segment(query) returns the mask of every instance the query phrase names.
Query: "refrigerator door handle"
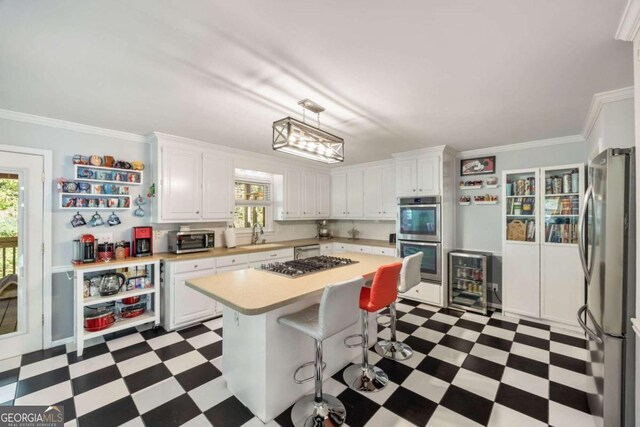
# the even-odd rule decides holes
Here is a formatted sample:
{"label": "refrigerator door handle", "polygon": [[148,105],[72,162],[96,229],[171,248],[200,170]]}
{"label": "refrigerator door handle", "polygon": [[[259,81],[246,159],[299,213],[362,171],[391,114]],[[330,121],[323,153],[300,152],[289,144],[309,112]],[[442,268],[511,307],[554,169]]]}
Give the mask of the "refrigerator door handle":
{"label": "refrigerator door handle", "polygon": [[579,324],[590,338],[594,340],[598,345],[603,343],[602,339],[598,335],[598,334],[594,332],[590,329],[588,327],[582,319],[582,315],[586,310],[587,314],[595,325],[595,322],[590,313],[587,311],[589,305],[585,304],[578,310],[577,315],[577,320]]}
{"label": "refrigerator door handle", "polygon": [[590,184],[586,191],[582,208],[582,211],[579,218],[578,229],[578,246],[581,263],[587,284],[590,284],[591,276],[591,272],[589,268],[585,254],[585,250],[584,227],[586,219],[587,213],[587,209],[589,201],[593,196],[593,188]]}

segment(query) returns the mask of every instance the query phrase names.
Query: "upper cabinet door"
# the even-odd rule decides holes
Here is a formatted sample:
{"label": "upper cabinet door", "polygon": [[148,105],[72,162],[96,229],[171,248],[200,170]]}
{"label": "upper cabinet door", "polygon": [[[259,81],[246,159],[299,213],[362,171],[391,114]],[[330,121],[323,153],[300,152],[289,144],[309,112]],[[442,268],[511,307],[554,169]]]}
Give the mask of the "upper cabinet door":
{"label": "upper cabinet door", "polygon": [[346,204],[347,208],[347,217],[363,217],[364,211],[364,199],[363,176],[363,172],[360,171],[347,172],[347,184],[346,188],[347,200]]}
{"label": "upper cabinet door", "polygon": [[302,177],[302,172],[298,169],[286,169],[284,176],[284,207],[285,219],[293,219],[302,217],[302,200],[301,195],[302,183],[301,185]]}
{"label": "upper cabinet door", "polygon": [[408,160],[399,160],[396,164],[396,178],[397,196],[412,196],[417,194],[417,161],[413,158]]}
{"label": "upper cabinet door", "polygon": [[301,194],[302,202],[302,217],[310,217],[312,218],[317,217],[316,208],[316,173],[314,172],[305,171],[302,175],[302,190]]}
{"label": "upper cabinet door", "polygon": [[162,147],[161,194],[162,199],[161,208],[161,220],[199,220],[201,216],[202,186],[202,156],[201,152],[194,151],[178,148]]}
{"label": "upper cabinet door", "polygon": [[382,189],[383,183],[382,179],[383,175],[383,171],[382,167],[374,167],[364,170],[364,198],[363,202],[364,206],[364,218],[379,218],[383,216],[382,211],[383,199]]}
{"label": "upper cabinet door", "polygon": [[432,157],[427,157],[418,159],[417,164],[417,178],[418,186],[417,193],[420,195],[440,195],[440,159],[437,155]]}
{"label": "upper cabinet door", "polygon": [[395,219],[397,206],[396,191],[396,169],[394,165],[388,165],[382,167],[382,217],[384,218]]}
{"label": "upper cabinet door", "polygon": [[316,173],[316,207],[317,217],[322,218],[329,218],[331,211],[330,212],[331,203],[331,175],[322,173]]}
{"label": "upper cabinet door", "polygon": [[223,220],[232,220],[234,211],[235,200],[234,199],[234,173],[233,160],[229,157],[217,154],[203,153],[202,173],[203,181],[203,208],[202,219]]}
{"label": "upper cabinet door", "polygon": [[347,211],[347,177],[346,173],[336,173],[331,175],[331,218],[342,218],[346,217]]}

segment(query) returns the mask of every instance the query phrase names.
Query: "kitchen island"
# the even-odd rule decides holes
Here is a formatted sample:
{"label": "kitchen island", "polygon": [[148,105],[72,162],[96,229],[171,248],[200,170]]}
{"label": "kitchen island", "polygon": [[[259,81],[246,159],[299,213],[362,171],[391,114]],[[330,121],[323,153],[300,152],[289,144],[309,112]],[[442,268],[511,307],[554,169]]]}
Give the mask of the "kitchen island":
{"label": "kitchen island", "polygon": [[[360,276],[372,276],[379,266],[402,260],[393,257],[355,253],[343,253],[341,257],[353,259],[356,263],[295,278],[290,278],[257,269],[247,269],[229,272],[186,281],[188,286],[224,304],[223,373],[230,391],[261,420],[266,423],[285,410],[299,398],[313,390],[313,381],[297,385],[293,379],[293,373],[301,364],[314,360],[314,342],[310,337],[278,324],[277,319],[283,315],[295,312],[319,302],[323,291],[327,285],[344,281]],[[327,365],[323,378],[328,378],[361,355],[360,347],[346,348],[342,340],[349,335],[360,333],[360,324],[354,324],[324,341],[324,360]],[[370,342],[374,343],[377,327],[372,314],[369,328]],[[312,375],[312,366],[300,375],[304,377]]]}

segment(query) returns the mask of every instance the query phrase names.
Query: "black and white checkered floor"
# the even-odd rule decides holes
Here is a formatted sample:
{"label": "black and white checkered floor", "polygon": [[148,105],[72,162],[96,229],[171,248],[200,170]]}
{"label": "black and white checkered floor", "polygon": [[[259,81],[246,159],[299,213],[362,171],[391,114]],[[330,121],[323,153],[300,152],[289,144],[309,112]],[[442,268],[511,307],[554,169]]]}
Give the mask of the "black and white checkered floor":
{"label": "black and white checkered floor", "polygon": [[[387,372],[390,378],[390,384],[380,393],[363,395],[343,385],[341,372],[325,380],[324,391],[338,397],[347,406],[349,426],[506,426],[571,426],[590,427],[594,425],[587,406],[585,370],[586,351],[584,338],[561,330],[496,314],[488,317],[437,308],[405,300],[398,304],[398,337],[415,349],[414,357],[404,362],[387,361],[371,351],[370,360]],[[78,358],[72,346],[62,346],[0,361],[0,400],[4,405],[45,404],[63,404],[68,426],[94,427],[123,425],[130,426],[263,426],[227,389],[221,373],[222,353],[222,319],[215,319],[182,331],[168,333],[163,330],[131,331],[113,336],[86,349],[82,358]],[[289,411],[285,411],[268,426],[290,426]],[[379,337],[388,338],[389,330],[379,326]]]}

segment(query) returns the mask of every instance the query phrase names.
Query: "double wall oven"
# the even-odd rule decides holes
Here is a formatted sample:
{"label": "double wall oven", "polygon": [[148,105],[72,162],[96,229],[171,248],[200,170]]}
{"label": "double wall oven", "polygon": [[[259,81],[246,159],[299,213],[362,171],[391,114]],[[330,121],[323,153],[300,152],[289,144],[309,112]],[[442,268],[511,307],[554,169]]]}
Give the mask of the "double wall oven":
{"label": "double wall oven", "polygon": [[441,196],[435,196],[423,197],[398,198],[397,236],[396,242],[399,257],[405,257],[420,252],[424,253],[421,269],[422,280],[442,283],[441,259],[442,255],[441,236]]}

